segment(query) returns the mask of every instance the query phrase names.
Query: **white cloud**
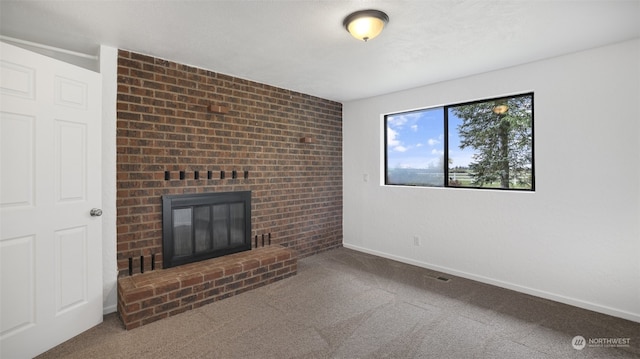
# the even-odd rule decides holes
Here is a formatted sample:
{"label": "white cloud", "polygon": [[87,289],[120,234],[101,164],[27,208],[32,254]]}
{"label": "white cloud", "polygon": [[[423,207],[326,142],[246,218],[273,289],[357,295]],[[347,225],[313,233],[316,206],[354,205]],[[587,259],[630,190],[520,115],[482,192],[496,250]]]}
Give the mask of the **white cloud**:
{"label": "white cloud", "polygon": [[410,149],[409,148],[404,146],[403,144],[398,138],[399,135],[398,132],[388,127],[387,132],[387,144],[393,151],[400,152],[405,152]]}
{"label": "white cloud", "polygon": [[429,139],[427,142],[430,146],[434,146],[440,144],[440,141],[435,139]]}
{"label": "white cloud", "polygon": [[408,119],[404,116],[390,116],[388,117],[387,118],[387,122],[390,128],[392,126],[395,127],[401,127],[406,123]]}
{"label": "white cloud", "polygon": [[[416,120],[420,118],[421,114],[419,113],[412,113],[400,114],[387,117],[387,122],[389,127],[402,128],[405,124],[410,123],[415,123]],[[413,130],[413,125],[412,128]]]}
{"label": "white cloud", "polygon": [[398,132],[390,128],[387,128],[387,145],[391,147],[397,146],[400,145],[400,141],[398,139],[397,141]]}
{"label": "white cloud", "polygon": [[418,130],[418,126],[419,125],[415,124],[411,126],[411,129],[413,132],[417,132]]}
{"label": "white cloud", "polygon": [[449,156],[452,161],[451,165],[456,166],[467,167],[470,163],[475,162],[474,155],[473,151],[454,151],[449,151]]}

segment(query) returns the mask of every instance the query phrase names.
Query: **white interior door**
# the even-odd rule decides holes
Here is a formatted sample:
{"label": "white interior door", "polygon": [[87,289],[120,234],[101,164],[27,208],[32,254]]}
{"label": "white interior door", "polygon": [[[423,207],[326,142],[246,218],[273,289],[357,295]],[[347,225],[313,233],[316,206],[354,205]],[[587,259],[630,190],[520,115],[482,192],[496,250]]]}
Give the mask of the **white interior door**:
{"label": "white interior door", "polygon": [[0,271],[0,358],[31,358],[86,330],[102,321],[102,276],[101,217],[89,215],[92,208],[101,208],[101,159],[100,152],[101,78],[99,74],[4,43],[0,43]]}

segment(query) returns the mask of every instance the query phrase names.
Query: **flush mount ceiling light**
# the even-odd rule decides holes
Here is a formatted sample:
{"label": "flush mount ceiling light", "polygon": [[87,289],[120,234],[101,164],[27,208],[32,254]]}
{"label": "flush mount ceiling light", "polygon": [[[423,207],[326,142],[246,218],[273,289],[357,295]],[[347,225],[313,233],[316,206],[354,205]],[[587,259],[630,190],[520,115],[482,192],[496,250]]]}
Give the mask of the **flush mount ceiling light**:
{"label": "flush mount ceiling light", "polygon": [[365,42],[378,36],[382,31],[384,27],[389,21],[389,17],[384,12],[377,10],[373,10],[363,10],[355,12],[349,15],[344,19],[343,24],[347,31],[354,37],[359,40],[365,41]]}

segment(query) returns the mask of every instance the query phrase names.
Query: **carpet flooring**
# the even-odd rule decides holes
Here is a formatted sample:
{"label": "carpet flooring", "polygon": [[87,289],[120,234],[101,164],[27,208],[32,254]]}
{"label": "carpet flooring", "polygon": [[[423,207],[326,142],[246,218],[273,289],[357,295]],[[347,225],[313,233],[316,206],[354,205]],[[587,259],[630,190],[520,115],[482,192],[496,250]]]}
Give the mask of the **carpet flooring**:
{"label": "carpet flooring", "polygon": [[[116,314],[107,314],[103,323],[43,354],[39,358],[373,358],[640,358],[640,324],[504,289],[404,264],[343,248],[339,248],[300,260],[297,276],[126,332]],[[574,349],[576,335],[585,338],[582,350]]]}

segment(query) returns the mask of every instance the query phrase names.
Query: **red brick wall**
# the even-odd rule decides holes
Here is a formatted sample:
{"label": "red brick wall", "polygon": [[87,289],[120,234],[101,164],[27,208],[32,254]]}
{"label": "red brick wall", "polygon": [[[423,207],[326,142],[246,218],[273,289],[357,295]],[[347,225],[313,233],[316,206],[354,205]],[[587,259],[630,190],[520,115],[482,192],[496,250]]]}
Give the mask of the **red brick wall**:
{"label": "red brick wall", "polygon": [[[147,56],[120,50],[118,59],[117,136],[117,243],[118,267],[121,273],[128,272],[129,258],[133,258],[134,272],[139,272],[139,256],[144,256],[145,267],[150,268],[151,254],[155,254],[155,267],[162,268],[161,196],[167,194],[252,190],[252,236],[271,233],[273,243],[292,248],[302,257],[342,245],[342,107],[340,103]],[[228,114],[209,113],[208,105],[228,106]],[[312,137],[312,143],[301,143],[301,137]],[[232,170],[237,170],[238,178],[232,179]],[[170,171],[170,180],[165,180],[165,171]],[[180,181],[180,171],[184,171],[185,179]],[[225,179],[220,179],[220,171],[225,171]],[[207,179],[208,170],[212,172],[212,179]],[[248,171],[248,179],[243,178],[244,171]],[[195,180],[195,170],[200,176]]]}

